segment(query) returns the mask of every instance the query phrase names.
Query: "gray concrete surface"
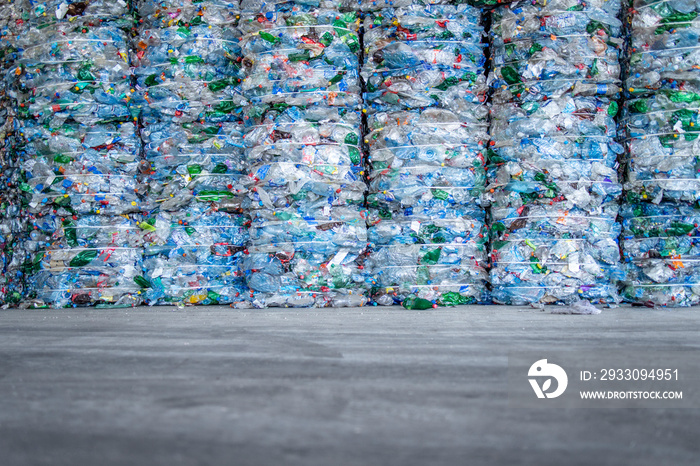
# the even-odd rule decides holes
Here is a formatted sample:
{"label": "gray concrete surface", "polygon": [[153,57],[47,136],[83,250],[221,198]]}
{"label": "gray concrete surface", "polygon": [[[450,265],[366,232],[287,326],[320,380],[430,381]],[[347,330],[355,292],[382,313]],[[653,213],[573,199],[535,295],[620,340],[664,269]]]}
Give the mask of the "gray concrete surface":
{"label": "gray concrete surface", "polygon": [[392,308],[243,311],[221,308],[30,311],[0,311],[0,465],[7,465],[299,465],[387,465],[492,464],[625,465],[698,464],[700,421],[699,410],[659,409],[520,409],[508,407],[506,388],[507,352],[513,350],[610,348],[699,349],[699,310],[664,311],[626,308],[606,310],[599,316],[553,315],[534,310],[492,306],[418,312]]}

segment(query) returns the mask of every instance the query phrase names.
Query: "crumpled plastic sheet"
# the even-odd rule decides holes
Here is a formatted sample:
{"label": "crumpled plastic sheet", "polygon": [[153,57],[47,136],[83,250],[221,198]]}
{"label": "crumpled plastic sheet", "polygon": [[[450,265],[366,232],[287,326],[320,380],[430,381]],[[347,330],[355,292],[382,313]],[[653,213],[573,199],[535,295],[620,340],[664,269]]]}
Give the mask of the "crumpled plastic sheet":
{"label": "crumpled plastic sheet", "polygon": [[243,94],[251,103],[246,109],[244,138],[248,195],[243,205],[251,214],[250,242],[244,257],[244,268],[253,306],[259,307],[325,307],[361,306],[367,303],[368,279],[364,265],[367,253],[366,211],[362,208],[365,190],[361,129],[359,66],[359,19],[356,13],[288,2],[265,3],[242,1],[242,8]]}
{"label": "crumpled plastic sheet", "polygon": [[616,98],[620,90],[620,58],[623,42],[619,18],[620,2],[616,0],[585,2],[562,0],[550,2],[522,1],[495,9],[491,31],[493,36],[493,71],[488,80],[493,88],[491,117],[488,184],[485,199],[491,206],[492,259],[491,278],[494,302],[510,304],[549,303],[572,303],[582,298],[598,303],[618,302],[617,282],[623,278],[618,247],[619,225],[615,224],[622,188],[617,171],[617,159],[625,150],[619,143],[615,118],[619,109]]}
{"label": "crumpled plastic sheet", "polygon": [[369,220],[371,295],[375,304],[386,305],[401,303],[410,310],[489,301],[486,285],[488,274],[486,270],[488,234],[481,199],[486,183],[485,158],[489,136],[482,20],[479,10],[467,5],[427,5],[416,3],[402,8],[379,10],[366,16],[364,23],[365,62],[362,73],[366,84],[365,103],[368,113],[368,131],[364,141],[369,150]]}
{"label": "crumpled plastic sheet", "polygon": [[696,244],[700,191],[697,154],[700,149],[697,127],[700,97],[698,93],[700,58],[697,37],[698,33],[697,16],[700,9],[695,3],[681,0],[652,1],[635,1],[630,14],[629,69],[625,90],[627,97],[623,122],[629,153],[626,162],[625,204],[621,213],[623,232],[622,250],[627,268],[627,275],[622,294],[628,301],[650,305],[677,306],[697,305],[700,301],[700,281],[698,277],[698,252]]}
{"label": "crumpled plastic sheet", "polygon": [[245,191],[243,184],[243,107],[246,102],[241,93],[241,60],[240,36],[237,26],[240,16],[238,2],[214,1],[187,3],[172,1],[155,3],[145,1],[137,3],[139,34],[135,37],[132,58],[136,66],[138,104],[141,112],[141,134],[148,171],[150,212],[146,221],[148,232],[145,237],[144,264],[148,286],[145,294],[148,304],[229,304],[247,308],[248,292],[239,266],[247,237],[249,218],[240,208]]}
{"label": "crumpled plastic sheet", "polygon": [[128,36],[132,23],[128,16],[109,21],[87,15],[74,15],[64,22],[61,18],[41,20],[41,28],[30,15],[16,35],[17,59],[8,75],[9,87],[16,104],[17,149],[22,159],[23,181],[21,188],[25,196],[28,231],[24,240],[26,252],[26,294],[32,305],[57,307],[90,305],[131,306],[141,303],[142,248],[138,241],[132,240],[147,187],[136,120],[130,107],[133,92],[129,59]]}

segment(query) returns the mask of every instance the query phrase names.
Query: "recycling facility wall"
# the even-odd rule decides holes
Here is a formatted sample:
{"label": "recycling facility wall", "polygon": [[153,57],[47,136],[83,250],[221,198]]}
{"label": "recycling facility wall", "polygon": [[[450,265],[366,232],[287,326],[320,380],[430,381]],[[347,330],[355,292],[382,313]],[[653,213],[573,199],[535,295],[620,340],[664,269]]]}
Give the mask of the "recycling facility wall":
{"label": "recycling facility wall", "polygon": [[402,304],[407,310],[473,304],[620,304],[686,306],[699,304],[700,141],[696,126],[700,109],[700,4],[690,0],[521,0],[241,1],[209,0],[13,0],[0,3],[2,81],[0,95],[2,180],[0,184],[2,267],[0,306],[38,307],[229,304],[233,307],[333,307]]}

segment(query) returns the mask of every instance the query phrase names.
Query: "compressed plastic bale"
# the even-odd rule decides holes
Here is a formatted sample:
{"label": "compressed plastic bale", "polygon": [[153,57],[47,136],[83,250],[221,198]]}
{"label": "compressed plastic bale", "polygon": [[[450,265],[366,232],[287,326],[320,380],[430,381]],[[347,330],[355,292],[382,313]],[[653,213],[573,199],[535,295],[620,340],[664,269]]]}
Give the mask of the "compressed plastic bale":
{"label": "compressed plastic bale", "polygon": [[248,292],[240,268],[240,262],[248,236],[247,219],[238,213],[229,213],[211,208],[206,203],[170,213],[162,212],[148,219],[142,227],[146,229],[144,267],[147,271],[148,289],[145,294],[149,304],[185,303],[190,304],[233,304],[244,307]]}
{"label": "compressed plastic bale", "polygon": [[31,217],[29,223],[30,231],[26,243],[30,257],[26,265],[27,281],[27,298],[34,307],[62,307],[96,305],[124,307],[137,305],[144,301],[141,293],[145,286],[145,281],[142,275],[143,235],[138,225],[141,219],[139,214],[118,216],[106,216],[96,215]]}
{"label": "compressed plastic bale", "polygon": [[47,0],[43,1],[31,0],[14,0],[13,2],[17,13],[20,19],[35,26],[58,22],[70,22],[76,19],[88,18],[98,23],[105,21],[122,19],[130,13],[132,8],[132,0]]}
{"label": "compressed plastic bale", "polygon": [[141,132],[144,143],[145,158],[149,166],[149,195],[154,205],[161,211],[176,211],[186,209],[191,203],[204,202],[216,202],[224,205],[224,210],[229,206],[240,206],[241,201],[236,199],[245,193],[243,185],[244,169],[242,157],[242,125],[238,122],[176,124],[167,122],[147,124]]}
{"label": "compressed plastic bale", "polygon": [[698,260],[700,239],[697,226],[700,220],[700,209],[691,205],[664,202],[659,204],[645,203],[631,203],[624,205],[621,214],[622,221],[623,257],[627,266],[627,278],[622,291],[623,297],[633,302],[650,303],[666,306],[688,306],[697,305],[700,301],[700,283],[698,279]]}
{"label": "compressed plastic bale", "polygon": [[486,146],[489,139],[483,34],[481,11],[467,5],[450,5],[415,2],[388,9],[377,7],[364,20],[365,61],[362,72],[365,82],[368,131],[364,141],[368,148],[369,178],[367,201],[371,209],[368,225],[371,251],[368,261],[372,282],[371,297],[376,304],[387,305],[399,303],[412,310],[488,301],[486,264],[488,236],[481,199],[486,183]]}
{"label": "compressed plastic bale", "polygon": [[[153,28],[141,27],[135,45],[134,62],[136,66],[140,102],[145,123],[168,121],[181,124],[200,120],[215,121],[226,121],[237,118],[237,111],[245,102],[240,93],[240,63],[241,59],[238,35],[234,16],[230,22],[209,24],[203,19],[196,21],[182,19],[168,27],[160,27],[160,21]],[[202,18],[195,13],[195,18]]]}
{"label": "compressed plastic bale", "polygon": [[639,304],[669,306],[689,306],[698,304],[700,289],[697,284],[698,256],[696,245],[698,187],[697,144],[698,82],[697,5],[693,2],[677,1],[637,1],[629,13],[630,27],[628,75],[625,85],[626,101],[623,121],[629,154],[625,164],[627,179],[625,186],[625,200],[621,212],[623,231],[622,249],[628,273],[622,291],[624,299]]}
{"label": "compressed plastic bale", "polygon": [[366,186],[362,178],[364,168],[360,144],[360,120],[359,112],[340,107],[313,106],[308,108],[265,106],[252,106],[247,108],[246,131],[244,139],[247,170],[248,200],[244,206],[254,209],[270,209],[294,207],[317,210],[321,213],[335,206],[360,205],[364,202],[364,193]]}
{"label": "compressed plastic bale", "polygon": [[480,107],[486,100],[486,85],[484,73],[485,58],[482,41],[483,29],[480,11],[467,5],[428,5],[415,4],[402,8],[382,10],[365,17],[364,30],[365,62],[362,73],[366,86],[365,100],[369,111],[392,111],[436,106],[450,109],[468,119],[472,113],[477,113],[477,118],[485,119],[485,113]]}
{"label": "compressed plastic bale", "polygon": [[240,18],[238,2],[206,1],[195,3],[169,2],[137,2],[138,36],[134,39],[133,60],[136,65],[137,85],[145,159],[149,166],[149,195],[154,207],[146,223],[150,231],[146,236],[144,265],[149,286],[146,298],[149,304],[229,304],[246,307],[247,289],[240,268],[240,255],[247,238],[248,217],[240,206],[244,195],[243,132],[242,107],[247,103],[240,91],[241,54],[237,24]]}
{"label": "compressed plastic bale", "polygon": [[14,115],[3,86],[0,98],[0,140],[0,164],[3,168],[0,178],[0,306],[19,304],[24,295],[22,263],[25,256],[24,245],[21,240],[26,229],[26,217],[23,211],[23,198],[21,188],[23,181],[14,130]]}
{"label": "compressed plastic bale", "polygon": [[700,132],[697,127],[700,95],[690,91],[670,89],[652,91],[650,96],[635,96],[626,101],[624,122],[628,137],[627,142],[629,153],[627,160],[626,198],[628,202],[653,202],[658,203],[662,201],[692,203],[700,201],[700,179],[696,157],[700,150]]}
{"label": "compressed plastic bale", "polygon": [[257,307],[345,307],[362,306],[367,303],[367,279],[364,269],[367,251],[366,211],[358,207],[335,207],[326,216],[316,211],[304,212],[294,209],[253,211],[249,245],[244,257],[244,262],[253,305]]}
{"label": "compressed plastic bale", "polygon": [[3,77],[0,81],[0,164],[2,168],[0,175],[0,306],[15,306],[23,299],[23,277],[22,266],[24,254],[21,239],[26,227],[23,212],[23,198],[21,188],[22,181],[20,162],[21,162],[14,131],[16,112],[8,91],[5,76],[16,58],[16,48],[14,44],[18,16],[14,3],[0,3],[0,71]]}
{"label": "compressed plastic bale", "polygon": [[463,205],[478,204],[484,189],[486,178],[484,155],[488,137],[486,121],[465,121],[453,112],[441,109],[428,109],[421,112],[374,113],[369,119],[369,132],[366,137],[370,152],[368,159],[371,166],[368,201],[369,205],[374,207],[385,206],[393,210],[398,210],[415,205],[430,205],[433,201],[440,205],[444,201],[453,204]]}
{"label": "compressed plastic bale", "polygon": [[235,28],[237,22],[240,18],[240,9],[239,0],[194,0],[178,0],[140,1],[135,2],[139,25],[152,28],[186,27],[204,25],[215,27]]}
{"label": "compressed plastic bale", "polygon": [[360,44],[358,35],[359,19],[355,12],[342,13],[336,10],[318,8],[300,3],[288,2],[274,4],[275,11],[251,10],[249,4],[243,0],[241,6],[244,14],[241,23],[244,78],[241,92],[254,104],[282,104],[300,106],[316,104],[359,108],[361,100],[358,73]]}
{"label": "compressed plastic bale", "polygon": [[539,101],[543,99],[559,98],[564,95],[614,97],[620,92],[620,56],[623,44],[621,29],[622,23],[619,18],[621,5],[619,0],[601,0],[585,2],[575,0],[544,1],[520,1],[494,10],[491,31],[493,38],[493,71],[489,79],[494,90],[492,100],[497,103],[515,101]]}
{"label": "compressed plastic bale", "polygon": [[594,97],[564,97],[545,101],[525,108],[517,104],[496,105],[492,109],[489,182],[488,198],[494,207],[512,206],[516,208],[530,204],[550,205],[557,209],[561,206],[573,207],[592,212],[608,206],[612,210],[622,192],[617,173],[617,156],[625,150],[616,140],[616,123],[613,118],[617,103],[602,101]]}
{"label": "compressed plastic bale", "polygon": [[620,228],[613,215],[602,213],[597,216],[577,209],[560,209],[557,216],[552,209],[537,205],[517,209],[493,209],[491,282],[493,298],[496,302],[519,305],[534,303],[546,303],[571,302],[582,298],[598,302],[613,302],[618,300],[617,282],[625,276],[620,266],[618,239]]}
{"label": "compressed plastic bale", "polygon": [[372,271],[372,298],[380,305],[403,304],[408,308],[417,308],[421,305],[431,307],[481,303],[489,302],[489,296],[486,286],[488,275],[486,268],[488,235],[483,212],[478,206],[472,207],[445,204],[442,209],[436,206],[408,208],[402,212],[394,213],[388,210],[372,210],[368,222],[368,235],[372,249],[366,264]]}
{"label": "compressed plastic bale", "polygon": [[620,58],[623,42],[621,34],[620,3],[616,1],[581,2],[568,0],[551,2],[518,2],[494,10],[492,27],[493,43],[493,71],[488,79],[493,89],[491,115],[488,181],[485,200],[491,207],[492,265],[490,274],[494,301],[509,304],[547,303],[571,303],[583,298],[598,303],[618,302],[617,284],[624,276],[619,257],[617,217],[622,186],[618,177],[618,158],[625,150],[618,140],[618,128],[615,119],[619,109],[616,99],[620,90]]}
{"label": "compressed plastic bale", "polygon": [[658,1],[644,0],[636,0],[630,13],[629,68],[625,89],[632,95],[648,95],[655,90],[682,90],[690,92],[697,92],[700,75],[698,69],[700,57],[697,38],[697,18],[700,8],[695,2],[687,0]]}

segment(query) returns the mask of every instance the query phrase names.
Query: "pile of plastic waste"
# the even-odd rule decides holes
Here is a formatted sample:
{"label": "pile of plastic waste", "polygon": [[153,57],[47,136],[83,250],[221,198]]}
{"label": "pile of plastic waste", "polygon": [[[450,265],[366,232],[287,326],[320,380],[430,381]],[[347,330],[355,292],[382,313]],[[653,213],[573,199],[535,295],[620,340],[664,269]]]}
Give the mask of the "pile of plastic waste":
{"label": "pile of plastic waste", "polygon": [[629,63],[628,78],[625,84],[626,100],[623,122],[629,152],[626,162],[625,204],[622,211],[623,257],[627,267],[627,276],[622,296],[633,302],[660,305],[697,305],[700,301],[700,256],[697,249],[700,234],[697,227],[700,214],[700,133],[697,127],[700,108],[700,46],[698,39],[700,5],[686,0],[661,1],[639,0],[634,2],[630,17]]}
{"label": "pile of plastic waste", "polygon": [[623,47],[619,0],[528,0],[497,8],[493,13],[492,32],[493,64],[489,80],[493,90],[487,197],[491,207],[492,261],[491,279],[494,302],[512,304],[541,303],[569,303],[583,298],[598,303],[618,302],[617,283],[622,277],[618,244],[620,227],[616,220],[622,188],[618,180],[617,159],[624,147],[618,143],[615,117],[619,108],[616,100],[620,91],[620,57]]}
{"label": "pile of plastic waste", "polygon": [[488,121],[482,15],[479,9],[466,5],[443,5],[414,2],[404,7],[378,10],[364,17],[365,62],[362,73],[366,87],[365,98],[368,126],[364,142],[368,146],[369,184],[369,236],[372,250],[368,262],[373,280],[371,292],[373,301],[382,305],[401,303],[410,310],[488,301],[486,268],[488,235],[481,199],[486,183],[486,152],[488,140]]}
{"label": "pile of plastic waste", "polygon": [[241,95],[241,71],[240,34],[236,26],[240,18],[238,2],[204,0],[197,2],[170,1],[154,2],[144,0],[137,2],[138,33],[134,40],[132,60],[135,66],[142,138],[148,175],[149,214],[141,226],[144,231],[144,267],[146,271],[146,296],[149,304],[233,304],[246,307],[248,295],[240,265],[247,238],[249,220],[240,207],[245,194],[243,184],[243,107],[246,101]]}
{"label": "pile of plastic waste", "polygon": [[242,0],[241,5],[243,19],[239,26],[242,33],[243,73],[242,91],[249,103],[245,111],[245,134],[244,138],[248,196],[244,206],[251,214],[250,242],[244,259],[246,278],[255,307],[277,306],[291,307],[362,306],[368,301],[365,263],[367,252],[366,212],[363,208],[365,190],[361,136],[361,91],[359,77],[359,17],[352,11],[343,12],[312,2],[266,2]]}
{"label": "pile of plastic waste", "polygon": [[8,89],[14,102],[16,144],[15,151],[21,159],[22,179],[21,189],[25,198],[27,229],[23,243],[25,251],[26,297],[35,306],[65,307],[73,305],[128,306],[142,303],[143,276],[139,210],[146,188],[136,121],[130,106],[134,90],[131,84],[128,37],[133,26],[129,3],[119,0],[113,2],[19,1],[14,4],[21,23],[13,38],[17,59],[7,75]]}

